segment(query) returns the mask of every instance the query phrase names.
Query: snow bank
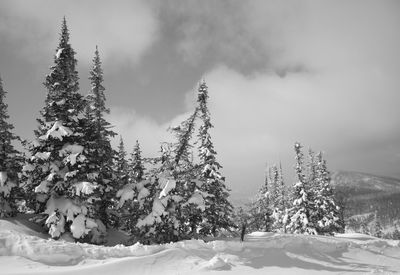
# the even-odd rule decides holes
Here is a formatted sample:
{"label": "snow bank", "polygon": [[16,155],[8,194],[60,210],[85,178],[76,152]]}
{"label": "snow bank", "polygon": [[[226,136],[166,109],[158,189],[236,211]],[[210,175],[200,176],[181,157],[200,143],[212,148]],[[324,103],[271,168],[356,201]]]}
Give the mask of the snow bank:
{"label": "snow bank", "polygon": [[399,241],[391,241],[376,239],[366,241],[360,240],[353,241],[353,236],[330,237],[281,234],[263,234],[259,232],[247,235],[243,243],[237,240],[222,240],[206,242],[199,240],[191,240],[161,245],[146,246],[139,244],[128,246],[118,245],[110,247],[60,241],[48,240],[12,220],[0,220],[0,263],[2,274],[72,274],[76,275],[91,274],[101,275],[106,274],[116,274],[120,275],[131,274],[207,274],[282,274],[363,274],[367,273],[390,274],[400,273],[400,252]]}

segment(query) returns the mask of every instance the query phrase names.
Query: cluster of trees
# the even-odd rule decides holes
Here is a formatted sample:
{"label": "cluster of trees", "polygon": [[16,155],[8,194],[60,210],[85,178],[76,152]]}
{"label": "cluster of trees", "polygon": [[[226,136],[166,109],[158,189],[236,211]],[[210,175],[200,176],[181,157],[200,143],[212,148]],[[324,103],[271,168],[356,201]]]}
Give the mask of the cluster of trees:
{"label": "cluster of trees", "polygon": [[298,181],[289,188],[285,185],[282,173],[282,167],[274,165],[268,169],[265,179],[265,183],[259,191],[251,205],[248,218],[250,230],[258,230],[284,232],[300,234],[330,234],[344,231],[344,224],[343,211],[336,201],[332,187],[330,185],[330,174],[327,168],[326,161],[321,153],[315,154],[310,148],[308,161],[306,164],[300,143],[295,143],[294,149],[296,156],[296,161],[295,170]]}
{"label": "cluster of trees", "polygon": [[[128,161],[122,137],[117,151],[112,148],[110,141],[116,134],[105,117],[109,110],[106,106],[105,89],[103,85],[103,73],[99,52],[96,48],[90,73],[91,89],[88,95],[79,94],[79,79],[76,65],[75,52],[69,42],[69,33],[65,18],[62,23],[60,38],[53,64],[44,84],[48,92],[38,120],[38,127],[34,132],[35,140],[22,142],[28,154],[18,153],[11,143],[19,138],[12,134],[13,126],[8,123],[7,106],[4,102],[5,93],[0,80],[0,212],[1,216],[12,215],[17,211],[16,200],[23,200],[24,208],[42,215],[42,221],[51,236],[56,239],[66,234],[82,242],[103,243],[108,227],[124,228],[132,233],[133,240],[145,243],[161,243],[196,237],[214,236],[233,226],[231,219],[233,209],[228,199],[229,191],[220,172],[221,165],[216,161],[216,154],[210,134],[211,122],[208,107],[208,89],[204,81],[199,85],[197,105],[192,115],[179,126],[171,129],[176,138],[175,142],[162,144],[159,158],[142,159],[139,142],[137,142]],[[195,149],[192,141],[199,120],[200,124],[197,136],[198,161],[194,161]]]}
{"label": "cluster of trees", "polygon": [[346,228],[350,231],[358,232],[363,234],[370,235],[380,238],[400,240],[400,234],[399,225],[398,221],[391,223],[392,227],[382,227],[382,217],[378,215],[378,211],[353,216],[347,220]]}

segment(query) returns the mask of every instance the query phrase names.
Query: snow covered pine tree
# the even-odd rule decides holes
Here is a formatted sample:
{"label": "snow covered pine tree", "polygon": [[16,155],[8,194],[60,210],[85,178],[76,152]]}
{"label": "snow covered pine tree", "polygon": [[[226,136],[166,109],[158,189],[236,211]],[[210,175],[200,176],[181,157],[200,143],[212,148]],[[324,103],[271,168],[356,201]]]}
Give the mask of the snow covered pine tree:
{"label": "snow covered pine tree", "polygon": [[[127,157],[127,153],[124,142],[122,136],[120,136],[119,144],[116,152],[113,157],[113,161],[114,181],[112,188],[116,192],[113,192],[113,196],[112,200],[113,200],[110,211],[110,218],[109,223],[114,227],[124,227],[123,222],[120,218],[122,214],[121,208],[125,201],[121,202],[121,190],[128,187],[129,179],[128,163],[126,157]],[[132,195],[134,194],[133,189],[131,191]]]}
{"label": "snow covered pine tree", "polygon": [[279,169],[277,166],[275,169],[275,174],[274,178],[276,183],[275,184],[275,189],[274,193],[275,199],[274,207],[272,215],[274,223],[273,226],[274,230],[279,231],[286,232],[287,219],[285,219],[287,212],[287,201],[286,188],[283,177],[282,166],[280,162]]}
{"label": "snow covered pine tree", "polygon": [[34,132],[36,137],[35,141],[29,144],[30,159],[28,159],[23,171],[27,179],[27,188],[33,195],[33,202],[36,212],[43,212],[47,218],[45,223],[49,230],[49,234],[54,238],[58,238],[63,234],[69,232],[74,239],[95,242],[99,242],[105,230],[103,223],[98,219],[94,203],[101,198],[94,191],[100,186],[89,176],[93,171],[89,170],[88,160],[85,155],[89,154],[86,147],[87,141],[84,135],[87,122],[84,117],[85,101],[79,92],[78,75],[76,68],[75,52],[69,43],[69,31],[64,17],[62,24],[60,38],[54,59],[54,64],[51,68],[51,72],[47,76],[44,84],[47,89],[47,94],[44,107],[41,111],[41,117],[38,121],[40,127]]}
{"label": "snow covered pine tree", "polygon": [[149,187],[150,182],[145,180],[145,169],[141,155],[140,145],[137,140],[127,164],[128,178],[128,182],[117,192],[116,196],[119,200],[117,207],[121,217],[121,227],[125,230],[129,231],[133,235],[137,235],[137,229],[136,225],[139,218],[143,213],[143,209],[145,201],[145,197],[149,195],[149,191],[145,186]]}
{"label": "snow covered pine tree", "polygon": [[13,148],[12,142],[19,139],[16,135],[12,133],[13,125],[7,122],[9,117],[7,108],[9,107],[5,102],[6,91],[3,88],[3,83],[0,76],[0,218],[13,215],[17,212],[16,205],[16,196],[19,192],[18,183],[18,171],[20,171],[20,161],[19,152]]}
{"label": "snow covered pine tree", "polygon": [[315,219],[316,227],[318,234],[332,234],[339,231],[343,230],[342,226],[339,221],[340,213],[340,209],[335,200],[333,189],[330,185],[331,180],[329,171],[327,169],[326,160],[323,159],[322,152],[317,154],[314,164],[315,168],[315,182],[316,188],[314,188],[314,207],[315,211],[314,215]]}
{"label": "snow covered pine tree", "polygon": [[187,174],[192,166],[189,142],[194,130],[194,122],[197,115],[197,108],[194,113],[178,127],[174,127],[172,131],[176,136],[177,140],[174,144],[164,143],[161,148],[161,157],[155,159],[154,164],[159,165],[150,171],[149,182],[146,189],[149,192],[141,199],[147,201],[146,205],[151,207],[145,207],[137,223],[138,230],[140,234],[139,238],[142,243],[164,243],[173,241],[177,241],[188,238],[187,231],[187,217],[183,216],[188,191]]}
{"label": "snow covered pine tree", "polygon": [[272,223],[271,214],[272,216],[271,197],[272,199],[270,188],[271,190],[271,186],[270,175],[271,170],[268,166],[265,173],[264,183],[258,192],[254,200],[251,205],[250,214],[251,212],[251,218],[250,229],[256,231],[261,231],[270,232]]}
{"label": "snow covered pine tree", "polygon": [[106,121],[105,116],[109,111],[105,104],[106,98],[104,93],[105,89],[103,85],[103,72],[97,45],[94,56],[92,68],[90,72],[91,89],[89,93],[86,97],[86,105],[85,116],[87,125],[86,125],[84,134],[87,144],[85,148],[88,166],[87,169],[88,175],[88,180],[96,182],[98,187],[95,191],[100,199],[95,202],[96,210],[99,219],[106,225],[108,220],[107,210],[111,205],[116,191],[112,187],[112,182],[114,177],[113,172],[113,159],[114,151],[111,146],[110,139],[117,134],[109,129],[112,127],[110,123]]}
{"label": "snow covered pine tree", "polygon": [[210,119],[210,113],[208,109],[207,102],[209,97],[208,92],[208,88],[204,80],[200,84],[198,90],[198,100],[200,116],[202,123],[200,127],[198,136],[200,140],[199,153],[201,174],[199,178],[202,183],[201,190],[207,194],[205,198],[205,209],[203,213],[203,221],[201,227],[201,234],[217,236],[222,229],[228,229],[233,226],[232,215],[233,217],[233,208],[228,199],[229,197],[229,191],[225,184],[225,179],[218,170],[223,167],[216,161],[216,152],[213,145],[209,131],[213,126]]}
{"label": "snow covered pine tree", "polygon": [[115,155],[114,160],[113,169],[115,173],[116,181],[114,185],[114,189],[118,190],[124,186],[129,182],[129,178],[128,163],[126,158],[127,154],[122,136],[120,136],[120,139],[117,151]]}
{"label": "snow covered pine tree", "polygon": [[296,173],[299,181],[293,185],[293,198],[292,206],[289,210],[289,214],[290,220],[287,226],[288,231],[297,234],[301,233],[306,234],[317,234],[315,227],[311,220],[311,215],[310,211],[312,208],[312,202],[309,201],[310,197],[306,177],[303,172],[304,159],[300,143],[295,143],[294,147],[296,155]]}

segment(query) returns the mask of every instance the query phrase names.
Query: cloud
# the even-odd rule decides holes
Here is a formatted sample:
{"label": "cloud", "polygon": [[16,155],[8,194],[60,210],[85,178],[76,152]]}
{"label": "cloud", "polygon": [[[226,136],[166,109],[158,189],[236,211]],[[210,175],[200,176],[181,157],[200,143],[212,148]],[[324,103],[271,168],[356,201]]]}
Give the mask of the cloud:
{"label": "cloud", "polygon": [[[113,130],[123,137],[127,151],[130,153],[138,139],[145,157],[157,157],[159,151],[161,142],[169,142],[173,141],[173,137],[168,130],[169,127],[176,126],[190,115],[190,112],[184,113],[177,116],[166,123],[159,123],[147,116],[140,115],[133,109],[122,107],[113,106],[110,113],[107,117],[107,120],[114,126]],[[115,148],[119,141],[119,137],[114,137],[113,144]]]}
{"label": "cloud", "polygon": [[26,58],[30,58],[35,61],[41,59],[55,49],[61,24],[62,16],[66,16],[71,35],[71,42],[78,55],[79,62],[89,63],[93,56],[95,45],[99,45],[103,58],[108,61],[109,66],[124,63],[137,63],[143,55],[158,37],[158,21],[153,9],[144,1],[98,1],[94,0],[84,1],[38,0],[36,1],[6,0],[0,4],[1,9],[0,30],[16,40],[20,40],[19,51]]}
{"label": "cloud", "polygon": [[[400,81],[400,35],[398,31],[400,5],[398,1],[300,1],[290,2],[262,0],[246,1],[178,1],[151,1],[151,6],[144,2],[101,2],[66,2],[41,0],[37,1],[2,1],[0,13],[0,28],[17,39],[24,33],[24,56],[34,56],[37,50],[46,56],[54,49],[61,18],[65,14],[69,21],[72,43],[82,60],[91,60],[94,45],[98,44],[108,64],[126,65],[125,59],[137,63],[157,39],[169,39],[169,47],[174,46],[184,61],[179,60],[182,70],[188,66],[206,68],[204,75],[209,87],[212,121],[215,126],[211,134],[228,184],[236,194],[251,195],[262,184],[265,162],[273,163],[282,160],[287,180],[290,184],[294,179],[293,171],[294,157],[292,147],[296,140],[316,150],[325,150],[330,169],[351,169],[380,174],[395,175],[399,165],[400,110],[398,106]],[[123,136],[130,151],[136,139],[140,140],[145,156],[156,156],[159,149],[159,142],[170,139],[171,135],[166,130],[168,126],[177,124],[189,115],[195,104],[195,95],[192,89],[181,97],[187,109],[167,123],[160,123],[150,116],[145,116],[132,109],[112,106],[109,120]],[[178,72],[170,79],[163,79],[161,90],[166,97],[172,89],[164,81],[179,82],[184,74]],[[152,63],[147,78],[152,82]],[[12,15],[27,20],[10,20]],[[158,40],[161,44],[167,40]]]}
{"label": "cloud", "polygon": [[[204,76],[209,87],[212,121],[216,127],[212,130],[212,136],[229,185],[232,187],[234,196],[253,194],[263,181],[265,162],[273,163],[282,160],[288,183],[295,180],[293,171],[294,157],[292,148],[295,141],[301,141],[305,146],[305,151],[310,146],[315,150],[325,150],[330,169],[346,169],[394,175],[399,164],[395,148],[399,148],[400,118],[398,104],[400,100],[399,87],[400,60],[397,52],[400,45],[400,39],[397,27],[400,23],[397,14],[399,5],[394,2],[379,3],[370,1],[354,2],[316,2],[303,1],[293,6],[286,4],[272,5],[273,1],[253,1],[242,5],[238,3],[204,4],[194,7],[190,3],[176,8],[174,15],[181,15],[184,19],[178,27],[182,34],[177,46],[187,58],[193,58],[192,62],[199,62],[209,54],[218,56],[212,67]],[[115,119],[121,131],[143,134],[142,138],[153,152],[158,149],[158,142],[167,136],[165,130],[171,122],[161,125],[143,118],[130,117],[137,121],[131,125],[122,126],[124,119]],[[184,98],[188,113],[194,106],[194,91],[189,91]],[[268,60],[265,68],[257,68],[256,56]],[[242,57],[257,69],[243,71]],[[183,120],[186,114],[175,118],[174,122]],[[257,41],[258,48],[253,47],[252,41]],[[226,12],[216,16],[224,7]],[[185,17],[186,11],[191,16]]]}

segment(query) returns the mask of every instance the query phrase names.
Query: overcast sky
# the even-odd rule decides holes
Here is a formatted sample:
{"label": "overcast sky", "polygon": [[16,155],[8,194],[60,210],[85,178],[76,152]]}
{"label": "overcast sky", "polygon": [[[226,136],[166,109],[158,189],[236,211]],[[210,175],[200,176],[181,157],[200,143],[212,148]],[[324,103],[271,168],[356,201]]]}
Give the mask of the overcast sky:
{"label": "overcast sky", "polygon": [[88,74],[95,46],[98,45],[103,61],[107,102],[111,110],[110,121],[124,138],[130,152],[136,139],[140,140],[145,156],[157,155],[159,142],[168,138],[167,127],[180,121],[193,109],[197,83],[204,77],[209,87],[212,121],[215,126],[212,135],[223,170],[234,197],[254,194],[263,182],[265,163],[282,162],[288,181],[294,181],[293,168],[294,162],[293,143],[298,140],[307,148],[324,151],[331,170],[352,170],[400,178],[400,30],[400,1],[245,1],[241,0],[199,1],[115,1],[1,0],[0,5],[0,72],[8,95],[9,113],[17,134],[25,138],[32,138],[39,110],[43,107],[46,91],[42,83],[51,66],[58,40],[62,16],[66,16],[71,35],[71,43],[77,54],[81,93],[86,94],[89,89]]}

